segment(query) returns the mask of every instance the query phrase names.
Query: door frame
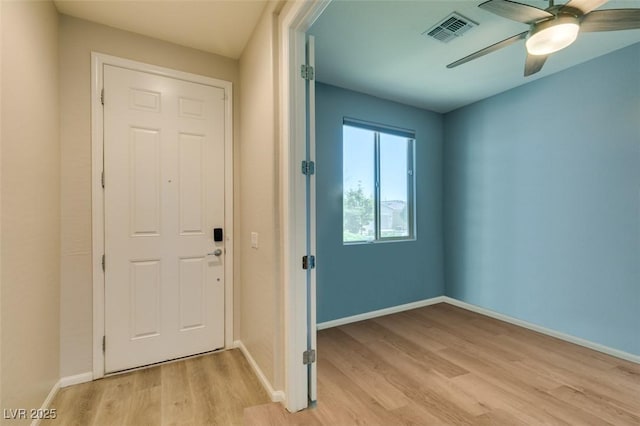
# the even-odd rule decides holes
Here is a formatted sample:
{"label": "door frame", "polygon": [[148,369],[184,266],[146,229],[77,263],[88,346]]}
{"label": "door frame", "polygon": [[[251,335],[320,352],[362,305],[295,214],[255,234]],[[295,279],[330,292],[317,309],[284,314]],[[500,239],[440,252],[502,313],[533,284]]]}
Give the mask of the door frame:
{"label": "door frame", "polygon": [[[283,265],[285,358],[285,405],[288,411],[295,412],[308,407],[308,383],[307,368],[302,362],[302,355],[307,347],[307,306],[306,271],[301,268],[301,260],[307,249],[306,233],[305,176],[300,171],[301,161],[305,160],[306,126],[305,82],[300,76],[300,65],[305,63],[306,32],[329,4],[331,0],[311,0],[302,2],[287,2],[279,16],[279,29],[278,64],[280,151],[281,170]],[[310,236],[311,251],[315,254],[315,234],[314,190],[312,188]],[[311,284],[315,287],[315,270],[311,269]],[[315,298],[312,298],[311,309],[315,313]],[[316,152],[310,152],[310,160],[314,160]]]}
{"label": "door frame", "polygon": [[93,338],[92,342],[93,362],[93,380],[104,377],[105,373],[105,355],[103,351],[103,337],[105,333],[105,275],[102,269],[102,256],[104,252],[104,194],[102,184],[102,175],[104,156],[104,119],[101,98],[103,83],[103,66],[109,65],[195,83],[218,87],[223,89],[225,93],[224,143],[225,155],[224,191],[225,209],[224,226],[225,230],[224,283],[225,305],[224,321],[225,349],[233,346],[233,221],[233,123],[232,86],[231,82],[171,69],[99,53],[91,52],[91,123],[92,133],[91,137],[92,155],[91,185],[92,195],[92,257],[93,311]]}

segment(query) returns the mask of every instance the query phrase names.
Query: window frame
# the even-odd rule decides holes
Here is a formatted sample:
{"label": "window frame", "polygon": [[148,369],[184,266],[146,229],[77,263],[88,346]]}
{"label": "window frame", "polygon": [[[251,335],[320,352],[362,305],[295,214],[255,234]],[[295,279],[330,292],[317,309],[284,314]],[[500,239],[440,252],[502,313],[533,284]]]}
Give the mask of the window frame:
{"label": "window frame", "polygon": [[[374,201],[374,236],[373,240],[349,241],[344,241],[344,175],[342,183],[342,245],[378,244],[382,243],[416,241],[415,200],[415,155],[416,143],[415,132],[411,130],[345,117],[342,124],[342,147],[343,155],[342,159],[344,171],[344,127],[349,126],[374,132]],[[383,237],[381,226],[381,209],[382,205],[381,194],[381,163],[380,148],[381,134],[396,136],[406,138],[407,142],[407,194],[407,221],[408,235],[402,236]]]}

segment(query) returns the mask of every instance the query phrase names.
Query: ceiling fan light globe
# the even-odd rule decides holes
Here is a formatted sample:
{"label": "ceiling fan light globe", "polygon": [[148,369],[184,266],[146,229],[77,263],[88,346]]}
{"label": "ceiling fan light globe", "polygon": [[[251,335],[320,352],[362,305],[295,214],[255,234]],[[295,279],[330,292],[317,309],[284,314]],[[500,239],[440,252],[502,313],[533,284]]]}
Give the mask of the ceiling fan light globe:
{"label": "ceiling fan light globe", "polygon": [[578,35],[580,27],[577,18],[570,16],[562,16],[536,24],[533,26],[526,40],[526,47],[529,54],[534,55],[547,55],[560,50],[568,46],[574,42]]}

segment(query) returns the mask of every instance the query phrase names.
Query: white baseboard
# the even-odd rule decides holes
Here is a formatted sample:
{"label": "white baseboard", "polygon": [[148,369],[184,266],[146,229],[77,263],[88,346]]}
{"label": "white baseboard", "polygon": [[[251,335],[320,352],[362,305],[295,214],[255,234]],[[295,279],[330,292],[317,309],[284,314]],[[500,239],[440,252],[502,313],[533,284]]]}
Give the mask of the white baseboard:
{"label": "white baseboard", "polygon": [[560,332],[509,316],[452,298],[443,295],[444,302],[474,312],[500,320],[556,338],[585,347],[622,359],[637,363],[640,363],[640,356],[619,350],[584,339]]}
{"label": "white baseboard", "polygon": [[[59,381],[55,383],[40,408],[41,411],[44,411],[48,409],[50,405],[60,388],[60,379]],[[33,419],[31,423],[31,426],[37,426],[41,423],[41,419]]]}
{"label": "white baseboard", "polygon": [[281,402],[285,400],[285,395],[284,391],[279,391],[274,390],[271,384],[245,346],[240,340],[236,340],[233,344],[234,347],[239,348],[245,357],[255,373],[259,379],[264,388],[267,392],[273,402]]}
{"label": "white baseboard", "polygon": [[60,388],[64,388],[70,386],[83,383],[89,382],[93,380],[93,374],[94,373],[90,372],[83,373],[71,376],[62,377],[60,380]]}
{"label": "white baseboard", "polygon": [[368,312],[352,316],[337,319],[320,323],[317,324],[317,330],[321,330],[351,323],[365,320],[400,312],[440,303],[445,301],[445,296],[439,296],[437,297],[431,298],[405,304]]}

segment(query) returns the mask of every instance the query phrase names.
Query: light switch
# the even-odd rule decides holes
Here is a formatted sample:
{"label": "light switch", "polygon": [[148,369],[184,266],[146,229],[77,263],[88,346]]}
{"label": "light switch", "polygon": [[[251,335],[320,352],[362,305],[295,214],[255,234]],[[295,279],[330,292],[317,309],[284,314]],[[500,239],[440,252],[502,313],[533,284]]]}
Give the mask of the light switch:
{"label": "light switch", "polygon": [[251,232],[251,247],[257,249],[258,247],[258,233],[256,232]]}

